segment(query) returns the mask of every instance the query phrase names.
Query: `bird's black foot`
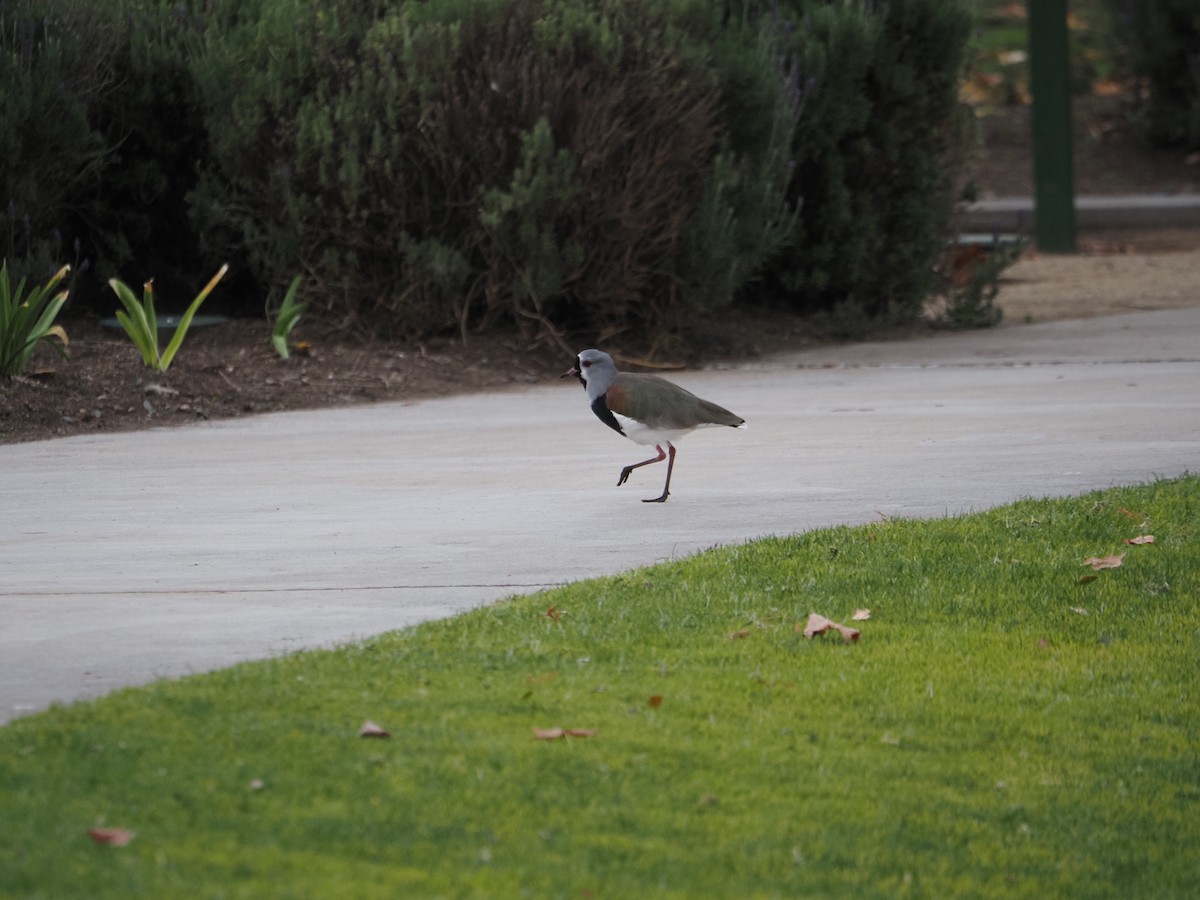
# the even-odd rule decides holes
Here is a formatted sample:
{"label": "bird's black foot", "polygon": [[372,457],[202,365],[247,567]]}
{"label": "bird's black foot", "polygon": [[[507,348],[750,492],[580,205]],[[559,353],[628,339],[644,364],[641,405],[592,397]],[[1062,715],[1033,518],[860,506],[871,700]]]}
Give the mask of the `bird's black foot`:
{"label": "bird's black foot", "polygon": [[634,466],[626,466],[621,472],[616,486],[621,486],[626,482]]}
{"label": "bird's black foot", "polygon": [[669,492],[664,492],[661,496],[651,499],[645,499],[641,502],[650,503],[662,503],[666,501],[669,496]]}

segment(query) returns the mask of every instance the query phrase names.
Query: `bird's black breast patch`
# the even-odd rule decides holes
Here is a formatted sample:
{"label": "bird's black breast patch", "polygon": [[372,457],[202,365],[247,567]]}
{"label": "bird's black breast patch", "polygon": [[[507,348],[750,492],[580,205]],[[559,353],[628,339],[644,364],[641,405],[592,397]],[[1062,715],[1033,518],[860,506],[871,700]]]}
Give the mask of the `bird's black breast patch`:
{"label": "bird's black breast patch", "polygon": [[621,426],[609,408],[607,404],[605,395],[600,395],[591,405],[591,409],[602,422],[624,436],[625,434]]}

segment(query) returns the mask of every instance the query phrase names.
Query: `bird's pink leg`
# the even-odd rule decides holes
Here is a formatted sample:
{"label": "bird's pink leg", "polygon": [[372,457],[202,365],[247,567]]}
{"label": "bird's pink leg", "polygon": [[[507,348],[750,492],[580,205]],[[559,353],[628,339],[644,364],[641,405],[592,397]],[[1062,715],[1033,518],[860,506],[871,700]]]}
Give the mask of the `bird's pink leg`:
{"label": "bird's pink leg", "polygon": [[666,443],[669,451],[669,456],[667,474],[662,495],[656,498],[643,500],[643,502],[648,502],[661,503],[666,501],[669,495],[669,489],[672,471],[676,453],[676,448],[669,442]]}
{"label": "bird's pink leg", "polygon": [[661,445],[656,445],[658,455],[650,459],[624,467],[621,472],[618,482],[618,486],[624,484],[633,470],[640,467],[659,462],[668,458],[668,466],[666,480],[662,495],[656,498],[644,500],[643,502],[665,502],[669,495],[669,488],[676,451],[675,447],[669,442],[665,442],[668,450],[664,451]]}
{"label": "bird's pink leg", "polygon": [[[628,465],[622,469],[618,482],[618,486],[623,485],[627,480],[630,474],[634,469],[661,461],[667,457],[667,453],[663,450],[661,446],[656,445],[656,449],[659,453],[656,457],[634,464]],[[673,447],[672,449],[672,461],[673,459]],[[668,442],[668,447],[672,446]]]}

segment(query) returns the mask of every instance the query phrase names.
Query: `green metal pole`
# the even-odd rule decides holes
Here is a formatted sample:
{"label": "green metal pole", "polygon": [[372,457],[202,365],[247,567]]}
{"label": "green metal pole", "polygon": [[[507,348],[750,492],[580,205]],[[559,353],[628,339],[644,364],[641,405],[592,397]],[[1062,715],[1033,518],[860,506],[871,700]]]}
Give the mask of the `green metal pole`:
{"label": "green metal pole", "polygon": [[1047,252],[1069,253],[1076,251],[1076,230],[1074,200],[1070,74],[1066,0],[1027,0],[1031,89],[1033,104],[1033,126],[1036,238],[1038,249]]}

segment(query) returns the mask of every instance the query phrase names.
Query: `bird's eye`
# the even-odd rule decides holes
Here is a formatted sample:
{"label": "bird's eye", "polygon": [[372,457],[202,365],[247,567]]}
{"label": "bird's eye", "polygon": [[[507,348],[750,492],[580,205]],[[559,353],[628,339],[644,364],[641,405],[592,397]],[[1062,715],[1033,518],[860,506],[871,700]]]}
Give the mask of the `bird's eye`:
{"label": "bird's eye", "polygon": [[580,365],[584,368],[590,367],[592,363],[589,361],[582,361]]}

